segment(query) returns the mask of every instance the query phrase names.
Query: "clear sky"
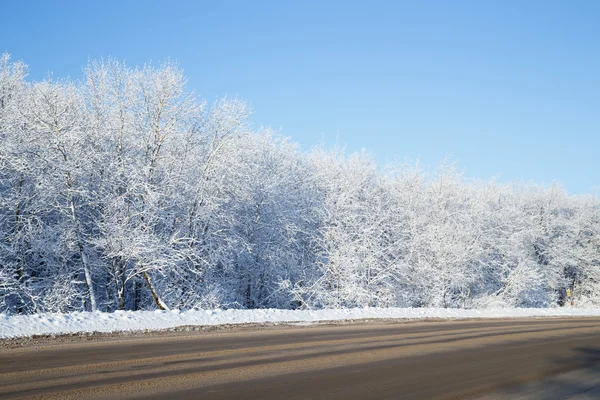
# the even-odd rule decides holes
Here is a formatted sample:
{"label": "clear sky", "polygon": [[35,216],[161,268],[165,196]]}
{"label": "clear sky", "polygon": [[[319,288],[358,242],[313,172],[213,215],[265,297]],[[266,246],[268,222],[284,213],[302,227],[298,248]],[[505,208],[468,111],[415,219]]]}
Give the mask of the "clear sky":
{"label": "clear sky", "polygon": [[79,78],[87,60],[113,56],[132,66],[151,61],[156,64],[168,57],[179,62],[189,79],[190,87],[207,100],[236,95],[247,99],[254,108],[253,124],[273,126],[308,150],[322,141],[327,145],[346,144],[348,151],[372,150],[380,164],[396,159],[420,160],[424,165],[434,166],[450,154],[469,177],[486,178],[497,177],[499,181],[521,180],[543,184],[560,181],[571,194],[587,193],[600,187],[600,1],[365,1],[132,1],[28,1],[0,0],[0,49],[29,64],[32,79],[41,79],[51,70],[55,76]]}

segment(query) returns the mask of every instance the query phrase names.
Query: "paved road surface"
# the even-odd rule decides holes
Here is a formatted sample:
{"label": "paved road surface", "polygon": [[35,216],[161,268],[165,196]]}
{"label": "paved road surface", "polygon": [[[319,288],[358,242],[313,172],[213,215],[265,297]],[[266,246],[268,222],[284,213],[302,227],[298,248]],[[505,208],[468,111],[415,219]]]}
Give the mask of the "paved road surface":
{"label": "paved road surface", "polygon": [[199,332],[111,338],[94,341],[77,340],[65,343],[41,343],[20,348],[0,350],[0,398],[118,399],[123,398],[159,399],[439,399],[478,398],[600,399],[600,319],[556,319],[431,322],[409,323],[377,323],[331,326],[288,327],[211,333]]}

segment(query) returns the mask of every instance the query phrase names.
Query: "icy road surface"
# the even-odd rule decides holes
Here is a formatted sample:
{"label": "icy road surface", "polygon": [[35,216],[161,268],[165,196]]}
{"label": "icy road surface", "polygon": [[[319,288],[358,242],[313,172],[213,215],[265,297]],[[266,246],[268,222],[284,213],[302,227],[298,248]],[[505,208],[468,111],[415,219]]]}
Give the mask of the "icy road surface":
{"label": "icy road surface", "polygon": [[23,339],[25,345],[0,347],[0,398],[95,399],[266,399],[455,399],[459,398],[510,399],[600,399],[600,318],[569,318],[420,322],[368,323],[345,325],[236,328],[232,331],[151,333],[146,335],[81,337],[54,339]]}

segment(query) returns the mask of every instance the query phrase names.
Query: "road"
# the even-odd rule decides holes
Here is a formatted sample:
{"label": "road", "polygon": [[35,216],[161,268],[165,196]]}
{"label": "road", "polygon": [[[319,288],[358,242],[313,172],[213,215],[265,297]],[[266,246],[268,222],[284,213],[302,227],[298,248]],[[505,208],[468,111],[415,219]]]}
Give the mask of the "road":
{"label": "road", "polygon": [[356,324],[274,327],[212,332],[187,332],[111,337],[93,341],[82,339],[31,344],[21,348],[0,348],[0,398],[113,399],[129,398],[152,399],[419,399],[497,398],[584,399],[600,398],[600,320],[589,318],[571,319],[479,320],[436,322],[377,322]]}

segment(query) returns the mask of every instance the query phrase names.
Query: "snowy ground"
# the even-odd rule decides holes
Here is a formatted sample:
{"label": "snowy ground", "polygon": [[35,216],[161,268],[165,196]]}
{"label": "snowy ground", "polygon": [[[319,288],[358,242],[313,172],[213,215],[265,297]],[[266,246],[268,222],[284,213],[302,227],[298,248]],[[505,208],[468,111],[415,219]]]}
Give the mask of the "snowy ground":
{"label": "snowy ground", "polygon": [[364,309],[299,310],[279,310],[275,309],[255,310],[213,310],[165,311],[120,311],[112,313],[92,312],[79,312],[68,314],[45,314],[21,316],[11,316],[0,314],[0,339],[12,338],[46,334],[59,334],[89,332],[108,332],[164,329],[188,325],[198,326],[249,323],[312,322],[361,319],[414,319],[437,318],[447,319],[464,318],[504,318],[570,316],[576,317],[587,316],[600,316],[600,309],[549,308],[545,309],[481,309],[477,310],[422,308],[366,308]]}

